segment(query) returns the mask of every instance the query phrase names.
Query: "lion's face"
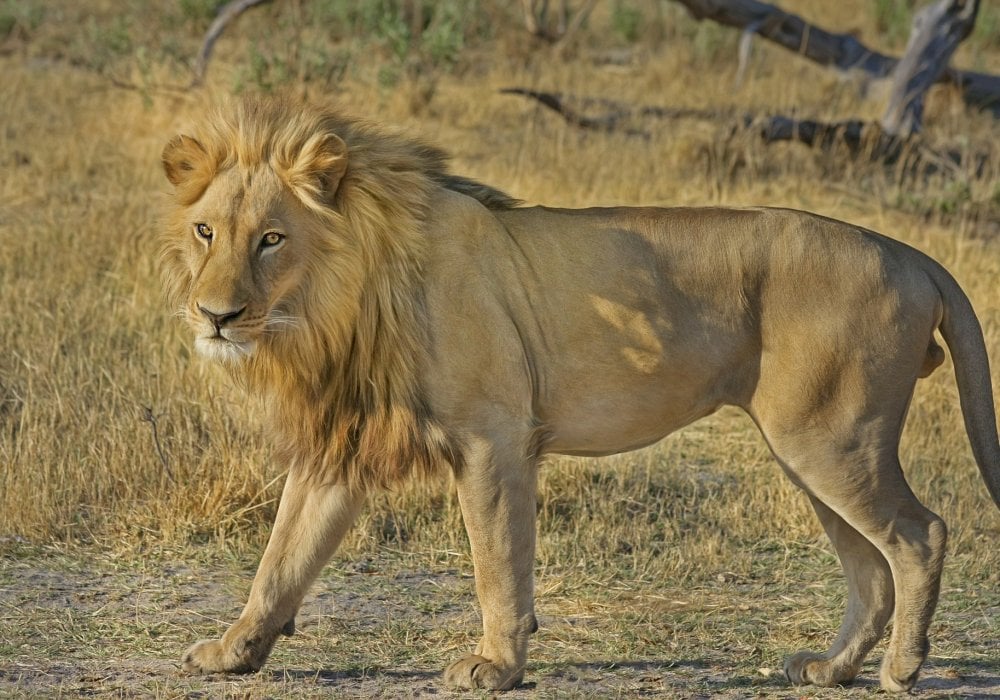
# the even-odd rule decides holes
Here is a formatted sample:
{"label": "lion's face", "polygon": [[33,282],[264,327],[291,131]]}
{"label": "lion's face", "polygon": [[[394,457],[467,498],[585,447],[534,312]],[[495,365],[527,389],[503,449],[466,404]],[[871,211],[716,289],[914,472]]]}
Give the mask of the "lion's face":
{"label": "lion's face", "polygon": [[188,209],[188,264],[193,281],[182,311],[195,334],[197,351],[210,358],[229,361],[251,354],[263,335],[281,330],[282,326],[296,323],[295,310],[286,306],[300,284],[304,268],[302,261],[306,253],[303,231],[308,229],[305,212],[270,168],[262,168],[251,176],[235,168],[215,177],[202,198]]}
{"label": "lion's face", "polygon": [[287,151],[284,160],[277,156],[251,164],[214,157],[199,141],[181,136],[169,143],[163,157],[167,177],[175,186],[175,207],[171,213],[168,239],[164,251],[164,263],[175,304],[194,332],[197,350],[208,358],[232,364],[253,354],[261,344],[304,323],[303,288],[313,262],[345,244],[317,233],[325,229],[317,212],[325,209],[316,198],[331,191],[343,173],[346,148],[335,135]]}

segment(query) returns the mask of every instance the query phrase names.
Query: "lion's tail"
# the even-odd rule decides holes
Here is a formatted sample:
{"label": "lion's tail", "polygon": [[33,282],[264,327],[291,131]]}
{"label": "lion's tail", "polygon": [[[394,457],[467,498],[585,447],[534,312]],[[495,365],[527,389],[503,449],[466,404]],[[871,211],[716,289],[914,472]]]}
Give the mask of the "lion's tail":
{"label": "lion's tail", "polygon": [[943,313],[940,330],[952,356],[964,421],[974,457],[993,500],[1000,509],[1000,443],[998,437],[989,362],[982,330],[968,297],[949,273],[935,262],[929,272],[943,299]]}

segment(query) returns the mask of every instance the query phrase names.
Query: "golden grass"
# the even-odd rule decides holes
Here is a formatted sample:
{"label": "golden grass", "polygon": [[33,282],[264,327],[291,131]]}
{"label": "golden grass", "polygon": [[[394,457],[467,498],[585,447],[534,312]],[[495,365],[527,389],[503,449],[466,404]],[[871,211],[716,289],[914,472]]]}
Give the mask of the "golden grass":
{"label": "golden grass", "polygon": [[[248,14],[219,45],[206,92],[186,94],[117,90],[85,63],[119,16],[133,37],[132,51],[105,57],[98,68],[143,84],[186,81],[176,62],[153,50],[174,41],[171,55],[193,55],[201,25],[190,19],[169,31],[131,2],[95,5],[92,21],[69,7],[47,17],[28,44],[0,58],[6,93],[0,104],[0,300],[0,532],[41,541],[84,541],[115,549],[206,541],[229,547],[259,547],[273,514],[281,476],[241,399],[192,355],[185,331],[162,304],[154,269],[152,237],[165,184],[157,158],[165,140],[240,79],[258,36],[319,42],[324,36],[314,24],[275,24],[278,8]],[[879,107],[861,98],[857,85],[776,49],[757,44],[744,87],[734,92],[736,34],[693,22],[670,4],[656,6],[664,24],[633,46],[608,33],[606,7],[565,58],[528,42],[509,11],[487,6],[501,28],[469,48],[456,65],[431,71],[404,66],[394,86],[378,85],[386,50],[356,51],[351,67],[337,83],[292,81],[296,90],[333,95],[349,109],[426,137],[453,153],[455,170],[494,184],[530,202],[575,206],[598,204],[770,204],[805,208],[877,229],[925,250],[949,267],[967,290],[982,318],[993,357],[1000,358],[1000,252],[979,212],[1000,193],[996,172],[972,180],[953,210],[917,205],[948,195],[945,182],[915,183],[879,166],[838,160],[796,145],[764,145],[724,124],[690,120],[647,122],[650,138],[579,132],[531,104],[497,93],[502,86],[521,85],[643,104],[789,111],[829,118],[878,115]],[[783,479],[749,421],[728,410],[642,452],[603,461],[552,459],[541,478],[539,563],[543,570],[572,568],[578,560],[609,571],[629,560],[635,577],[705,577],[707,571],[749,571],[758,545],[817,541],[821,533],[803,498]],[[918,387],[902,449],[915,490],[952,525],[952,548],[982,575],[997,576],[997,516],[970,458],[949,366]],[[377,497],[343,551],[349,557],[382,545],[422,551],[464,550],[457,506],[444,484],[422,485]],[[928,112],[928,135],[942,143],[989,149],[999,133],[992,119],[965,111],[955,96],[938,90]],[[830,20],[859,22],[871,43],[873,21],[860,2],[844,2]],[[95,27],[91,45],[76,37],[64,51],[84,67],[54,57],[55,48],[80,23]],[[795,9],[821,19],[832,5],[803,1]],[[626,62],[606,63],[605,52],[624,48]],[[147,41],[146,63],[134,56]]]}

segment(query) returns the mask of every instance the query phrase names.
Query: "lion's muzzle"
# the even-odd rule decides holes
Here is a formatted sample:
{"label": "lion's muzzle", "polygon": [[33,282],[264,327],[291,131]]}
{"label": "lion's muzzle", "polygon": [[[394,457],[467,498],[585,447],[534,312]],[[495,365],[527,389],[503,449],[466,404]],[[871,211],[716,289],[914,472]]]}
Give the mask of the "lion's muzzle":
{"label": "lion's muzzle", "polygon": [[222,336],[222,329],[228,324],[238,319],[247,308],[245,305],[235,310],[225,311],[216,311],[210,310],[201,304],[197,304],[197,308],[202,315],[208,319],[215,329],[217,336]]}
{"label": "lion's muzzle", "polygon": [[232,361],[251,354],[255,345],[253,339],[248,336],[247,329],[243,327],[246,315],[247,305],[245,304],[222,310],[214,309],[202,303],[195,304],[200,316],[194,316],[198,320],[195,325],[199,332],[196,342],[196,348],[203,356],[216,361]]}

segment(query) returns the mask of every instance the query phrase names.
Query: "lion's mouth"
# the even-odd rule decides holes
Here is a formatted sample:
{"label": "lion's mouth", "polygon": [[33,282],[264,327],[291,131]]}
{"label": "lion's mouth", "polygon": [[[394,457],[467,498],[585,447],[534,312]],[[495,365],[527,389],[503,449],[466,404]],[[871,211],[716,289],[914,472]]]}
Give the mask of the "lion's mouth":
{"label": "lion's mouth", "polygon": [[229,363],[244,359],[252,354],[257,344],[252,340],[238,340],[226,337],[220,333],[215,333],[214,335],[198,337],[195,342],[196,351],[204,357],[211,360]]}

